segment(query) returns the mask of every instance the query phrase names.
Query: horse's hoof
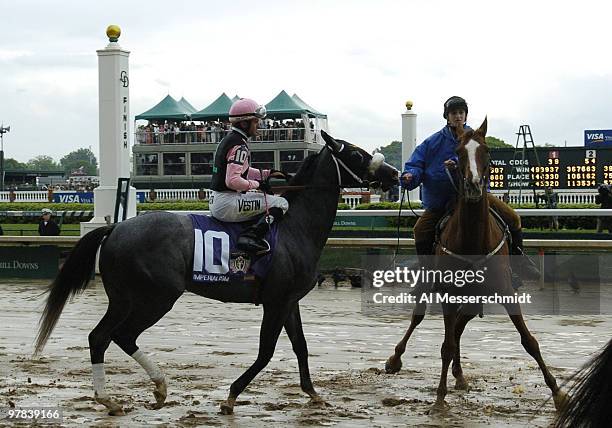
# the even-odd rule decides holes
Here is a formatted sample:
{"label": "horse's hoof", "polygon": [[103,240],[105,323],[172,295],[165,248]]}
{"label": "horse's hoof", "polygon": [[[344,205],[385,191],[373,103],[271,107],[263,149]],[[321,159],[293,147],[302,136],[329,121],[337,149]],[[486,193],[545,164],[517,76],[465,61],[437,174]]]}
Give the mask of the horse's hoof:
{"label": "horse's hoof", "polygon": [[430,415],[437,415],[445,413],[449,408],[448,404],[443,400],[437,400],[430,409],[429,412]]}
{"label": "horse's hoof", "polygon": [[565,392],[560,389],[559,389],[556,394],[553,394],[553,399],[555,407],[557,411],[561,411],[566,408],[567,404],[568,406],[569,396]]}
{"label": "horse's hoof", "polygon": [[328,403],[324,400],[317,394],[311,396],[311,400],[309,401],[308,406],[315,407],[319,407],[323,408],[328,407],[332,407],[332,405]]}
{"label": "horse's hoof", "polygon": [[119,406],[117,408],[109,410],[108,415],[113,416],[125,416],[125,413],[123,409]]}
{"label": "horse's hoof", "polygon": [[385,364],[385,370],[387,374],[394,374],[400,371],[402,364],[401,358],[397,357],[394,355],[390,357],[389,358]]}
{"label": "horse's hoof", "polygon": [[222,403],[220,407],[220,413],[224,415],[232,415],[233,413],[233,406],[227,403]]}
{"label": "horse's hoof", "polygon": [[156,402],[156,404],[151,408],[155,409],[159,409],[163,407],[167,396],[167,386],[165,380],[155,382],[156,387],[153,392]]}
{"label": "horse's hoof", "polygon": [[95,401],[100,404],[104,405],[108,410],[108,415],[113,416],[124,416],[125,413],[121,406],[114,402],[110,397],[106,396],[101,397],[96,394],[95,397]]}
{"label": "horse's hoof", "polygon": [[455,387],[456,390],[463,390],[467,391],[469,388],[469,386],[463,375],[460,375],[460,376],[456,378]]}

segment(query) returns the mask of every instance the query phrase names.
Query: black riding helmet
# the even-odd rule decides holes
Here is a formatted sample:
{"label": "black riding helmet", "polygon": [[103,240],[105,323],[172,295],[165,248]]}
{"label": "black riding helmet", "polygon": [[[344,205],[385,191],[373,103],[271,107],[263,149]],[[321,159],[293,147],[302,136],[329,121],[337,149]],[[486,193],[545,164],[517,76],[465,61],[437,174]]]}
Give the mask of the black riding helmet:
{"label": "black riding helmet", "polygon": [[461,108],[465,110],[466,116],[468,112],[468,107],[466,101],[462,98],[458,96],[451,96],[444,104],[444,110],[443,115],[444,119],[448,119],[448,113],[452,110]]}

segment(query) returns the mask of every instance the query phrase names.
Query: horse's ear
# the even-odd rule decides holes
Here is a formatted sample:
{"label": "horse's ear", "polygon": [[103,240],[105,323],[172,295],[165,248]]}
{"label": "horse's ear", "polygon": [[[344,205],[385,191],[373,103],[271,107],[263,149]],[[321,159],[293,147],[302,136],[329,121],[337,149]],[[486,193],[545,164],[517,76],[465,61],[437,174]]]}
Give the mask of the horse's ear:
{"label": "horse's ear", "polygon": [[331,148],[333,152],[339,152],[342,150],[343,146],[342,144],[338,142],[332,137],[323,130],[321,130],[321,134],[327,146]]}
{"label": "horse's ear", "polygon": [[476,132],[476,133],[480,134],[483,138],[486,136],[487,132],[487,116],[485,116],[485,118],[483,122],[480,126]]}

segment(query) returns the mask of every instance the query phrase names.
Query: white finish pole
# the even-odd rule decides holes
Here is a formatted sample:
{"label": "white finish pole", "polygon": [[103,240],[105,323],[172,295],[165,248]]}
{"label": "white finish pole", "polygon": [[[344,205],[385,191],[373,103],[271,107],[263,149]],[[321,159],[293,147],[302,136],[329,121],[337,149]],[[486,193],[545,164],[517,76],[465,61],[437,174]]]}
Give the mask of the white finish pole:
{"label": "white finish pole", "polygon": [[[121,33],[120,28],[114,24],[107,28],[106,34],[109,38],[109,44],[103,49],[97,50],[99,75],[99,126],[100,186],[94,189],[94,218],[89,222],[81,223],[81,235],[106,224],[105,217],[114,215],[117,187],[117,178],[130,178],[130,146],[129,103],[129,51],[123,50],[118,43],[118,39]],[[127,211],[127,218],[136,216],[136,189],[130,186]]]}
{"label": "white finish pole", "polygon": [[[417,120],[417,114],[412,109],[413,105],[413,101],[406,101],[406,111],[402,115],[402,171],[406,162],[410,157],[417,145],[416,140],[417,136],[416,132]],[[409,191],[409,199],[412,201],[420,201],[420,197],[419,188]]]}

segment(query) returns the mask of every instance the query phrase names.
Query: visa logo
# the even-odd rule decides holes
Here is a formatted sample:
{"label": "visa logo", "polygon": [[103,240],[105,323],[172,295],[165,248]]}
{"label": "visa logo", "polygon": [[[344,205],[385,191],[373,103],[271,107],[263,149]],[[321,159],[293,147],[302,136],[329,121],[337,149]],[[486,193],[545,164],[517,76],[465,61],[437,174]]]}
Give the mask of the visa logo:
{"label": "visa logo", "polygon": [[604,138],[604,134],[602,133],[587,133],[587,139],[592,140],[603,140]]}
{"label": "visa logo", "polygon": [[62,203],[79,203],[80,201],[79,195],[73,194],[75,195],[59,195],[59,201]]}

